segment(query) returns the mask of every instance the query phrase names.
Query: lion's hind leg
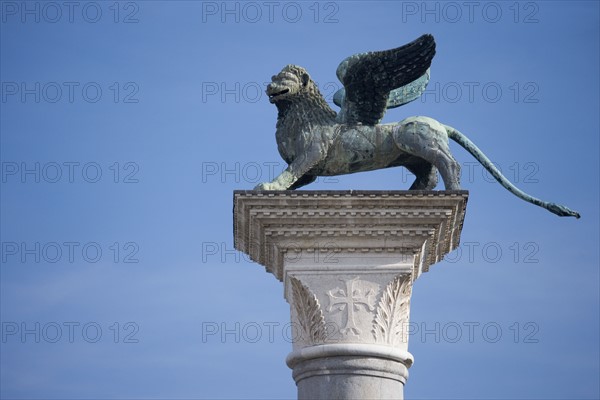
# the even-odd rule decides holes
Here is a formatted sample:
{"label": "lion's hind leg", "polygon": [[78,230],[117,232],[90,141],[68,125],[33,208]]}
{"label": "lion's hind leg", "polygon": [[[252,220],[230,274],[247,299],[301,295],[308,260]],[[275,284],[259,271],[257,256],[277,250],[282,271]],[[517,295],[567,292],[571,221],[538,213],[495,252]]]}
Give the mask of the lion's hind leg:
{"label": "lion's hind leg", "polygon": [[411,117],[399,123],[394,129],[393,134],[396,145],[402,150],[410,154],[418,157],[430,163],[440,171],[444,184],[446,190],[460,190],[460,165],[451,154],[448,144],[448,136],[445,129],[439,122],[427,117]]}
{"label": "lion's hind leg", "polygon": [[422,161],[424,162],[418,164],[406,165],[406,167],[410,172],[414,174],[416,178],[409,190],[432,190],[436,187],[438,183],[438,179],[437,168],[432,164],[426,161]]}

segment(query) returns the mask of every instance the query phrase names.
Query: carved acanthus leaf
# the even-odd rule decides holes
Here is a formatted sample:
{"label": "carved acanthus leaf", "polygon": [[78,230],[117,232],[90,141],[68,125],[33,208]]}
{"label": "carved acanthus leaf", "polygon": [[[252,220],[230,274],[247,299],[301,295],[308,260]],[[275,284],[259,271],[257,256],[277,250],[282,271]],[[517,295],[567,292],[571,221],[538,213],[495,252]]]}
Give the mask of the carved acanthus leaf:
{"label": "carved acanthus leaf", "polygon": [[324,316],[317,298],[298,278],[290,277],[294,301],[293,301],[297,316],[303,331],[302,337],[311,344],[323,343],[327,336],[325,321]]}
{"label": "carved acanthus leaf", "polygon": [[393,345],[407,342],[407,332],[410,308],[410,299],[412,288],[412,284],[410,275],[398,275],[392,282],[390,282],[384,290],[378,304],[375,318],[373,321],[373,333],[376,341],[379,342]]}

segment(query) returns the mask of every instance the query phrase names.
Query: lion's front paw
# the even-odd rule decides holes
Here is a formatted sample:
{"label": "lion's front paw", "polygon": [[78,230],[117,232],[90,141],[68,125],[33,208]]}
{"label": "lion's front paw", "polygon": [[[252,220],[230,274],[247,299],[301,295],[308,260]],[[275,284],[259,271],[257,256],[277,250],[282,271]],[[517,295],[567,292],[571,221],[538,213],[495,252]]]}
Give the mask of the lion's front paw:
{"label": "lion's front paw", "polygon": [[262,191],[275,190],[276,190],[273,186],[273,184],[269,182],[263,182],[254,187],[254,190]]}

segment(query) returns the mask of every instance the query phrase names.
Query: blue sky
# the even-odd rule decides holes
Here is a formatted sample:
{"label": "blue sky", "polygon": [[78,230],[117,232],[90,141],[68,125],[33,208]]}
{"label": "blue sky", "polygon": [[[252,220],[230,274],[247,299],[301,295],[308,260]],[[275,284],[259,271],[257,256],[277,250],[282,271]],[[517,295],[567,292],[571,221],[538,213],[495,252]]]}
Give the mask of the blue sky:
{"label": "blue sky", "polygon": [[[13,399],[156,398],[294,398],[297,390],[284,360],[291,348],[287,327],[289,312],[281,283],[232,249],[232,198],[234,189],[250,189],[285,167],[274,142],[276,111],[262,92],[270,77],[291,62],[305,67],[329,99],[340,86],[334,74],[339,61],[354,53],[398,47],[428,31],[438,41],[428,91],[423,98],[386,114],[386,123],[414,115],[428,115],[464,132],[522,189],[543,199],[568,205],[582,214],[582,219],[560,218],[514,197],[491,179],[467,152],[452,143],[451,148],[463,168],[462,185],[470,194],[460,248],[417,280],[413,293],[409,349],[416,359],[404,392],[408,398],[594,399],[599,397],[599,333],[599,3],[594,1],[472,2],[209,2],[182,1],[78,2],[0,2],[1,137],[1,288],[0,397]],[[412,177],[400,168],[320,180],[306,189],[408,189]]]}

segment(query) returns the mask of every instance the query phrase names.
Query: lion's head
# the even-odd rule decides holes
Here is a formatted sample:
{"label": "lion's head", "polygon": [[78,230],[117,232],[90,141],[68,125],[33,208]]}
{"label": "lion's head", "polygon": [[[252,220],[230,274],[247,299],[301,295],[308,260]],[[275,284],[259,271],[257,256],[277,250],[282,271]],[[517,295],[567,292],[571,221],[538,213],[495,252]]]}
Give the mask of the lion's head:
{"label": "lion's head", "polygon": [[272,82],[267,86],[266,93],[268,95],[270,103],[275,103],[284,100],[289,100],[303,91],[312,91],[314,85],[308,73],[304,68],[294,65],[287,65],[282,70],[282,71],[272,77]]}

